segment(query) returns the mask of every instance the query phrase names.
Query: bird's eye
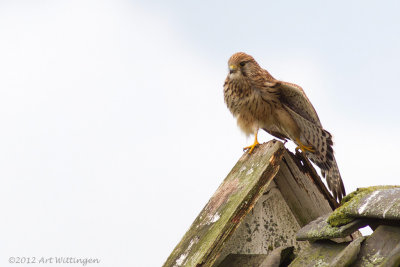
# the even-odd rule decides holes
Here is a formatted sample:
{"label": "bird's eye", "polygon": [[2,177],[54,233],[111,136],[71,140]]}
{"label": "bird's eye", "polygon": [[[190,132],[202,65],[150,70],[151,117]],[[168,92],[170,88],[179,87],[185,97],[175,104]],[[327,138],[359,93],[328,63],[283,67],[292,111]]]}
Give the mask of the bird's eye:
{"label": "bird's eye", "polygon": [[244,66],[246,62],[242,61],[244,62],[240,62],[239,65],[243,67]]}

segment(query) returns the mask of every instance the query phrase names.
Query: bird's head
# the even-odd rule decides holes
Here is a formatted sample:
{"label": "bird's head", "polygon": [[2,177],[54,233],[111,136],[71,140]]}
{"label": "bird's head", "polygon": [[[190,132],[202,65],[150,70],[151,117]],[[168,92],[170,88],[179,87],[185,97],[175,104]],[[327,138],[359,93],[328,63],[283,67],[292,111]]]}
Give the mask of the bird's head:
{"label": "bird's head", "polygon": [[239,52],[234,54],[230,57],[230,58],[228,62],[229,74],[229,78],[232,79],[239,79],[251,76],[257,73],[257,72],[260,68],[260,67],[253,57],[243,52]]}

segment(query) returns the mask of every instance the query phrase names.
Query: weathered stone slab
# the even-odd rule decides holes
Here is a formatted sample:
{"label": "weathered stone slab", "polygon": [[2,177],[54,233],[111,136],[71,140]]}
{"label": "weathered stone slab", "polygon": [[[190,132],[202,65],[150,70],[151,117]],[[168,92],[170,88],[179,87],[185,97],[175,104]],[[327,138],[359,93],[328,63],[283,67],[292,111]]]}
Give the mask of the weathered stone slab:
{"label": "weathered stone slab", "polygon": [[347,247],[348,243],[336,243],[332,241],[328,240],[321,241],[317,241],[313,243],[305,250],[300,253],[296,258],[289,266],[292,267],[317,266],[322,266],[326,267],[335,266],[330,264],[337,259],[335,258]]}
{"label": "weathered stone slab", "polygon": [[345,197],[342,201],[342,205],[332,213],[327,222],[333,226],[339,226],[347,224],[356,218],[383,219],[388,220],[396,220],[400,221],[400,186],[373,186],[375,187],[361,188]]}
{"label": "weathered stone slab", "polygon": [[327,221],[327,219],[330,215],[330,213],[322,216],[311,222],[299,230],[296,236],[296,240],[308,240],[310,241],[319,240],[345,237],[353,233],[362,227],[366,226],[366,222],[361,220],[355,220],[349,223],[339,227],[335,227],[330,225]]}
{"label": "weathered stone slab", "polygon": [[367,238],[362,246],[356,262],[355,262],[354,266],[358,267],[369,266],[399,266],[397,265],[390,265],[393,263],[399,262],[398,254],[394,254],[400,243],[400,227],[396,227],[384,225],[380,225],[372,234],[372,235]]}
{"label": "weathered stone slab", "polygon": [[271,141],[267,143],[259,146],[252,154],[244,153],[240,159],[225,179],[196,219],[182,239],[168,258],[163,266],[194,266],[198,265],[204,267],[211,266],[219,254],[226,240],[228,240],[239,224],[252,208],[268,186],[278,171],[284,151],[284,147],[281,142]]}
{"label": "weathered stone slab", "polygon": [[398,244],[395,249],[393,249],[391,253],[388,255],[380,266],[381,267],[396,267],[400,266],[400,244]]}
{"label": "weathered stone slab", "polygon": [[362,236],[357,238],[353,241],[335,257],[330,264],[330,266],[341,267],[350,266],[354,263],[358,256],[361,246],[362,242],[366,239]]}
{"label": "weathered stone slab", "polygon": [[269,255],[261,254],[229,254],[217,267],[278,267],[282,265],[282,264],[286,266],[291,262],[294,257],[293,251],[294,247],[282,247],[272,251]]}
{"label": "weathered stone slab", "polygon": [[289,266],[293,267],[312,266],[333,266],[338,267],[353,266],[353,265],[357,258],[361,247],[362,242],[364,241],[365,237],[360,237],[349,243],[344,242],[342,243],[336,243],[329,240],[317,241],[311,244],[310,247],[300,253],[297,257]]}

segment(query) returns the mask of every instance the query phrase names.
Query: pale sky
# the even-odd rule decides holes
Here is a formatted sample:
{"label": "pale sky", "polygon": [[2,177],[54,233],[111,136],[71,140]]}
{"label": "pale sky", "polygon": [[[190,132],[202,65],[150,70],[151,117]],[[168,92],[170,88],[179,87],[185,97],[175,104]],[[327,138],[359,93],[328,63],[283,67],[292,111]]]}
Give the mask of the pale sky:
{"label": "pale sky", "polygon": [[[102,262],[89,266],[161,266],[211,196],[242,154],[242,148],[252,142],[241,133],[223,101],[222,86],[227,73],[227,60],[233,52],[242,51],[249,53],[276,78],[301,85],[316,109],[324,127],[334,135],[336,157],[348,193],[359,187],[376,185],[399,184],[397,154],[400,147],[396,139],[400,134],[399,79],[400,43],[400,2],[396,1],[219,1],[203,1],[196,3],[185,1],[8,1],[0,0],[0,149],[1,153],[0,168],[0,266],[8,266],[9,256],[97,258]],[[262,133],[259,140],[265,142],[273,137]]]}

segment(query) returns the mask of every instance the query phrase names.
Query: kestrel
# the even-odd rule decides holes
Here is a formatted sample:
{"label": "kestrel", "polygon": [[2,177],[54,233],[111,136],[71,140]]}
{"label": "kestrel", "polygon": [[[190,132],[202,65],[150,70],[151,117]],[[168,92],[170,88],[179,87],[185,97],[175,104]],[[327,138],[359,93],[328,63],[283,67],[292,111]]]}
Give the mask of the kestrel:
{"label": "kestrel", "polygon": [[314,108],[301,87],[297,85],[277,80],[267,71],[259,66],[252,56],[242,52],[238,52],[231,56],[228,62],[229,72],[224,84],[224,100],[232,114],[236,117],[238,126],[247,135],[254,134],[255,138],[254,143],[244,149],[251,153],[258,144],[257,135],[259,129],[263,129],[272,135],[283,140],[292,140],[307,156],[313,162],[321,169],[322,176],[326,178],[328,186],[332,192],[335,199],[341,200],[346,193],[332,149],[332,135],[324,129]]}

